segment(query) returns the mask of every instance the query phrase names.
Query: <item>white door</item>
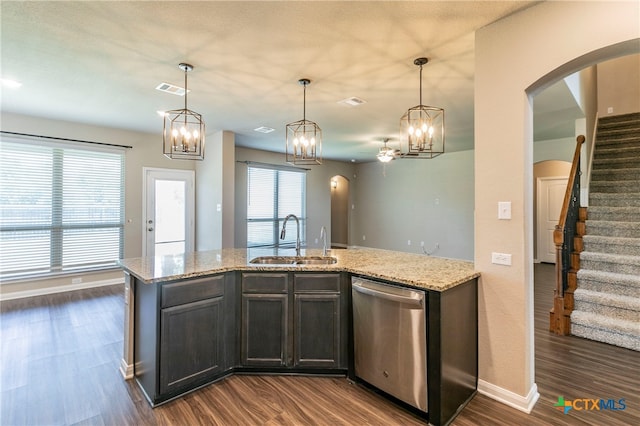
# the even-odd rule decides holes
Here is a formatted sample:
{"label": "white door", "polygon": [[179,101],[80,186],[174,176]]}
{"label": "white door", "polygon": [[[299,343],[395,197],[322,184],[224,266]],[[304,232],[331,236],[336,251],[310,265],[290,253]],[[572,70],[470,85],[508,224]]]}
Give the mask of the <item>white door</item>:
{"label": "white door", "polygon": [[195,201],[194,192],[194,171],[185,170],[143,168],[144,178],[144,194],[143,219],[144,223],[143,256],[151,257],[189,252],[194,251],[194,205]]}
{"label": "white door", "polygon": [[540,262],[556,263],[553,234],[555,227],[558,223],[566,190],[568,179],[567,177],[551,177],[547,178],[537,178],[537,232],[538,236],[537,241],[537,257]]}

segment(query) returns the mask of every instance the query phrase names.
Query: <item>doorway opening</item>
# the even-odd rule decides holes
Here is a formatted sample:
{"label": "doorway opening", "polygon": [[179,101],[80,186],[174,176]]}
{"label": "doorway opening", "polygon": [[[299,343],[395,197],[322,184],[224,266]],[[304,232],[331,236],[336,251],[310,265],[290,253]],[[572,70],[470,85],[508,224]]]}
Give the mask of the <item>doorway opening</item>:
{"label": "doorway opening", "polygon": [[349,199],[350,183],[348,179],[340,175],[332,176],[330,183],[331,193],[331,248],[340,248],[347,249],[349,242]]}
{"label": "doorway opening", "polygon": [[195,204],[194,187],[194,172],[189,170],[146,168],[143,168],[144,177],[143,198],[143,257],[148,257],[179,254],[194,251],[194,208]]}

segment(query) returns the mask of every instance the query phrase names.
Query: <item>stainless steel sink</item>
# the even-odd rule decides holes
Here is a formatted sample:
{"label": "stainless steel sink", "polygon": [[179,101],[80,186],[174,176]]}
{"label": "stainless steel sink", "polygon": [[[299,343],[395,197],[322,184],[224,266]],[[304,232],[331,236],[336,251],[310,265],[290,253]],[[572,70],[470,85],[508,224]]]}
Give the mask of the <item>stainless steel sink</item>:
{"label": "stainless steel sink", "polygon": [[320,265],[333,264],[337,262],[336,257],[324,256],[262,256],[254,258],[249,262],[252,264],[287,265]]}

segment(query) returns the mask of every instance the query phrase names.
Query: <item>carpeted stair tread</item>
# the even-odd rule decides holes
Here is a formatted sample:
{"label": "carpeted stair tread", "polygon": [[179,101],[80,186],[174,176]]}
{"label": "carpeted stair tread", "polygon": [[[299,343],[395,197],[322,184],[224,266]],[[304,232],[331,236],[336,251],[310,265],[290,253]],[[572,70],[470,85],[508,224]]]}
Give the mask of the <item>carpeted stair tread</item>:
{"label": "carpeted stair tread", "polygon": [[600,252],[614,254],[629,255],[640,254],[640,238],[635,238],[613,237],[597,235],[585,235],[581,238],[583,239],[584,251],[591,252]]}
{"label": "carpeted stair tread", "polygon": [[598,137],[597,145],[597,149],[601,147],[607,147],[605,148],[613,147],[636,146],[640,143],[640,131],[636,132],[638,133],[633,134],[623,133],[614,135],[607,137]]}
{"label": "carpeted stair tread", "polygon": [[592,290],[598,292],[609,292],[617,295],[640,298],[640,277],[635,275],[623,274],[598,270],[580,269],[577,273],[578,289]]}
{"label": "carpeted stair tread", "polygon": [[593,206],[640,206],[640,192],[620,194],[621,193],[604,193],[590,192],[589,199],[590,208]]}
{"label": "carpeted stair tread", "polygon": [[640,219],[640,206],[593,206],[588,208],[588,220],[601,220],[629,222],[633,222]]}
{"label": "carpeted stair tread", "polygon": [[590,187],[590,191],[602,193],[625,193],[632,192],[640,187],[640,180],[606,180],[604,181],[592,181]]}
{"label": "carpeted stair tread", "polygon": [[574,293],[574,310],[583,311],[599,314],[630,321],[640,321],[640,298],[636,297],[632,297],[605,292],[601,292],[587,289],[577,288]]}
{"label": "carpeted stair tread", "polygon": [[609,145],[605,146],[600,145],[595,149],[597,149],[596,153],[599,159],[604,158],[629,157],[638,158],[640,155],[640,144],[636,145],[638,146],[633,145],[629,146],[613,146]]}
{"label": "carpeted stair tread", "polygon": [[[618,181],[626,180],[635,181],[640,181],[640,168],[620,168],[618,169],[604,169],[592,170],[591,175],[591,182],[602,181],[607,181],[611,180]],[[639,164],[640,166],[640,159]]]}
{"label": "carpeted stair tread", "polygon": [[626,320],[620,320],[603,315],[595,314],[590,312],[574,310],[571,315],[572,324],[588,324],[594,328],[604,329],[608,328],[622,334],[626,334],[640,339],[640,323],[638,322]]}
{"label": "carpeted stair tread", "polygon": [[580,269],[577,273],[578,279],[593,280],[597,280],[603,282],[610,282],[619,283],[631,286],[635,286],[640,287],[640,276],[637,276],[625,274],[585,269]]}
{"label": "carpeted stair tread", "polygon": [[575,336],[610,344],[626,348],[640,352],[640,327],[638,322],[615,319],[601,315],[582,311],[573,311],[571,315],[571,334]]}
{"label": "carpeted stair tread", "polygon": [[640,265],[640,256],[636,255],[623,255],[604,253],[597,252],[583,251],[580,255],[581,260],[596,260],[607,261],[613,263],[627,264]]}
{"label": "carpeted stair tread", "polygon": [[592,165],[593,170],[604,169],[612,169],[629,168],[633,168],[638,166],[640,160],[636,157],[617,157],[615,158],[594,158]]}
{"label": "carpeted stair tread", "polygon": [[640,222],[609,221],[599,220],[585,220],[586,228],[586,235],[598,235],[614,237],[633,238],[640,238]]}

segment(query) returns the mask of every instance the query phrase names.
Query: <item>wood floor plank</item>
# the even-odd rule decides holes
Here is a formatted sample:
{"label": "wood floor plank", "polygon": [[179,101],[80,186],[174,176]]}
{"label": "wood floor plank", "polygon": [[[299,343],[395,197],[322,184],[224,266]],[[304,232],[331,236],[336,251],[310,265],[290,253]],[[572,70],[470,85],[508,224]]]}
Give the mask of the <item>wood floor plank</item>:
{"label": "wood floor plank", "polygon": [[[121,285],[1,302],[0,307],[0,425],[219,425],[224,426],[279,425],[425,425],[424,420],[397,406],[373,392],[344,378],[240,375],[231,377],[153,409],[147,402],[135,381],[124,381],[118,370],[122,349],[124,305]],[[532,413],[528,415],[482,395],[477,394],[453,422],[453,426],[502,425],[640,425],[640,353],[575,337],[556,336],[548,332],[548,312],[552,302],[554,273],[553,265],[535,266],[535,314],[536,382],[541,396]],[[626,410],[570,411],[565,415],[553,406],[560,395],[568,399],[588,398],[625,399]]]}

